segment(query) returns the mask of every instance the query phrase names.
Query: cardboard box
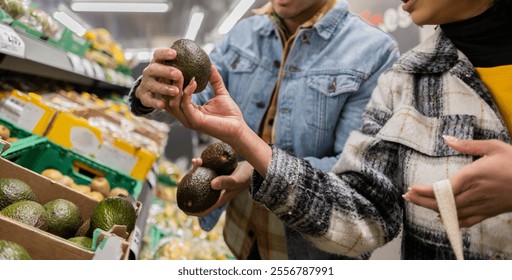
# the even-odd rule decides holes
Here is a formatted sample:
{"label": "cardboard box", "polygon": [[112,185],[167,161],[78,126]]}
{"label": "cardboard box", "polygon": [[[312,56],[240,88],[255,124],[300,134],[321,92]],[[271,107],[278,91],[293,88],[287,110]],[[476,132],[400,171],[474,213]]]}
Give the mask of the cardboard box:
{"label": "cardboard box", "polygon": [[[88,260],[97,257],[101,259],[128,259],[130,252],[129,246],[133,240],[133,234],[124,233],[117,227],[108,232],[101,232],[97,240],[100,245],[96,252],[90,251],[76,245],[60,237],[2,216],[0,216],[0,239],[10,240],[16,242],[25,247],[33,259],[56,260]],[[36,195],[39,203],[43,205],[52,200],[59,198],[66,199],[76,204],[84,221],[90,218],[98,202],[72,189],[55,182],[5,159],[0,157],[0,178],[16,178],[22,180],[30,186]],[[136,203],[136,212],[138,216],[143,206],[138,200]],[[6,142],[0,141],[0,150],[7,149],[10,145]],[[96,257],[98,250],[102,251]]]}

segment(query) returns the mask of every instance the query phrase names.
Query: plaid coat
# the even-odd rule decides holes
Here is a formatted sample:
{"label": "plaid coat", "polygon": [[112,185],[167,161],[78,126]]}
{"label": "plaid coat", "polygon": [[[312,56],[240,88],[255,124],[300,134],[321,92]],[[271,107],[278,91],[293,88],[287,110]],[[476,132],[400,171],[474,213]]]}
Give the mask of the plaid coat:
{"label": "plaid coat", "polygon": [[[462,155],[451,149],[444,143],[442,135],[450,135],[464,139],[497,139],[510,142],[508,133],[490,94],[479,78],[470,62],[439,29],[433,36],[401,57],[391,69],[382,75],[364,114],[361,129],[351,134],[339,161],[330,173],[326,174],[312,168],[306,161],[292,157],[277,148],[273,148],[273,156],[266,179],[255,174],[251,194],[255,200],[265,205],[287,224],[302,233],[318,247],[323,250],[344,255],[355,256],[372,251],[390,241],[403,229],[402,244],[402,259],[454,259],[455,257],[442,224],[436,218],[438,214],[434,211],[405,202],[401,196],[411,184],[429,185],[448,178],[461,168],[474,160],[472,156]],[[512,214],[503,214],[484,221],[470,228],[462,229],[465,259],[477,259],[512,258]]]}

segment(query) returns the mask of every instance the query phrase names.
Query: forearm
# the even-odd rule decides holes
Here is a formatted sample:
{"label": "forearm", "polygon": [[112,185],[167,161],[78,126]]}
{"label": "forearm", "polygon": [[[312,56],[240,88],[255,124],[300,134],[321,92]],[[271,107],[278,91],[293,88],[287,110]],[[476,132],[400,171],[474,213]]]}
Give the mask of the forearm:
{"label": "forearm", "polygon": [[226,139],[225,142],[231,145],[235,151],[252,165],[257,172],[263,176],[266,176],[268,167],[272,158],[272,151],[271,147],[258,136],[253,130],[246,126],[244,130],[240,135],[240,137],[235,137],[230,139]]}

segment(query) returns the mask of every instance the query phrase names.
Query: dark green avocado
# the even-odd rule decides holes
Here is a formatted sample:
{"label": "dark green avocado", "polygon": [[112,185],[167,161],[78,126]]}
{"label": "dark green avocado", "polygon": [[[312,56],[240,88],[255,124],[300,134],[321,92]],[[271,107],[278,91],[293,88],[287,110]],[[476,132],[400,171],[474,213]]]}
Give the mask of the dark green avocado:
{"label": "dark green avocado", "polygon": [[209,168],[199,167],[188,172],[182,179],[178,185],[177,194],[177,204],[180,209],[187,213],[199,213],[204,211],[213,206],[220,196],[220,191],[211,188],[211,181],[217,176],[216,172]]}
{"label": "dark green avocado", "polygon": [[196,93],[203,91],[206,87],[210,78],[211,72],[211,62],[206,52],[192,40],[186,39],[179,39],[172,44],[171,48],[177,52],[177,57],[173,60],[164,61],[166,65],[172,66],[180,70],[184,77],[184,83],[183,87],[186,87],[194,76],[197,83]]}
{"label": "dark green avocado", "polygon": [[238,157],[236,153],[232,147],[226,143],[222,142],[218,142],[209,145],[205,148],[201,154],[202,163],[202,167],[210,168],[216,172],[218,176],[225,175],[229,175],[236,169],[238,162]]}

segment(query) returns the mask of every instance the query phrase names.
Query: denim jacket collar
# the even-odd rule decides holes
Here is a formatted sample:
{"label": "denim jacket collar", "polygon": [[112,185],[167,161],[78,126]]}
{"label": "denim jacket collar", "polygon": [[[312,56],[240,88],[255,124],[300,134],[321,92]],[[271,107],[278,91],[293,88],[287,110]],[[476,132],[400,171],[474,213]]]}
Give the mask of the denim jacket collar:
{"label": "denim jacket collar", "polygon": [[[347,14],[348,10],[348,5],[345,1],[340,1],[328,12],[325,15],[322,19],[313,25],[313,29],[318,33],[321,38],[328,40],[339,27],[343,17]],[[276,25],[271,21],[266,21],[261,28],[260,34],[263,36],[268,36],[276,32]],[[266,14],[262,16],[267,16]]]}

